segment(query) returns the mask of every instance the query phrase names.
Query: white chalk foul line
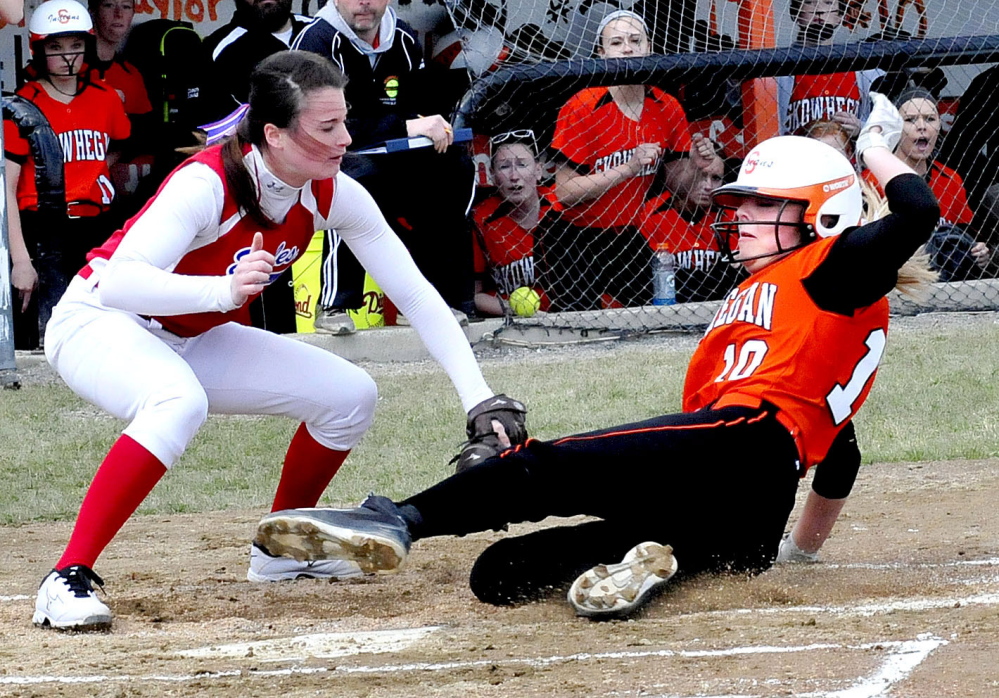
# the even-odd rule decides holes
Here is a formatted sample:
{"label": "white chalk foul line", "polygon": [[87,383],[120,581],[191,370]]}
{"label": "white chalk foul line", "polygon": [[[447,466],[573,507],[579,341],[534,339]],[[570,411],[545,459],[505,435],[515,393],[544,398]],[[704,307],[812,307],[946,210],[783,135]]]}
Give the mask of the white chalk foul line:
{"label": "white chalk foul line", "polygon": [[213,646],[175,652],[179,656],[195,658],[233,658],[251,658],[255,661],[264,662],[303,660],[307,658],[334,658],[366,653],[383,653],[401,651],[438,630],[438,625],[421,628],[397,630],[310,634],[286,638]]}
{"label": "white chalk foul line", "polygon": [[[859,680],[858,684],[844,690],[821,694],[821,698],[880,698],[895,684],[904,679],[933,651],[947,642],[941,638],[926,636],[917,640],[903,642],[895,651],[891,652],[878,670],[873,676]],[[799,698],[807,698],[810,694],[802,694]]]}
{"label": "white chalk foul line", "polygon": [[877,570],[922,569],[999,566],[999,557],[980,560],[961,560],[939,563],[885,562],[887,563],[821,563],[822,567],[830,569],[854,569]]}
{"label": "white chalk foul line", "polygon": [[884,603],[876,603],[847,606],[797,606],[745,609],[730,609],[682,614],[686,618],[703,615],[714,616],[756,614],[778,615],[783,614],[804,613],[850,615],[865,617],[899,611],[920,611],[959,607],[969,605],[979,605],[990,606],[999,605],[999,593],[987,593],[958,598],[934,598],[898,600]]}
{"label": "white chalk foul line", "polygon": [[[33,685],[46,683],[83,684],[114,682],[180,682],[241,677],[245,678],[321,674],[341,675],[352,674],[380,674],[439,671],[499,666],[519,666],[542,667],[561,663],[614,659],[665,658],[669,657],[696,658],[797,653],[821,650],[854,650],[889,649],[889,657],[876,676],[904,676],[900,671],[901,662],[892,660],[894,656],[918,655],[919,659],[914,666],[935,648],[947,642],[936,637],[922,637],[914,641],[890,641],[848,645],[825,643],[786,647],[767,646],[730,648],[717,650],[661,650],[582,653],[533,658],[513,658],[454,662],[420,663],[374,666],[298,667],[262,671],[238,670],[169,675],[99,675],[70,677],[62,676],[0,676],[0,685]],[[842,694],[836,698],[865,698],[866,693]],[[801,695],[831,697],[835,694],[812,694]],[[435,630],[430,628],[414,630]]]}
{"label": "white chalk foul line", "polygon": [[0,603],[5,602],[14,602],[18,601],[31,600],[35,598],[34,596],[26,595],[14,595],[10,596],[0,596]]}

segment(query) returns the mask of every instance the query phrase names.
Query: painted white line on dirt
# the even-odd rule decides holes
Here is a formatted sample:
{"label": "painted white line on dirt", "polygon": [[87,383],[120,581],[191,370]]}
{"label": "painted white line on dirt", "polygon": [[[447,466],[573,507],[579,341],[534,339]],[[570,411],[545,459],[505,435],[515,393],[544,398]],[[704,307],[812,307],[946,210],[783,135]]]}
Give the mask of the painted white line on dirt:
{"label": "painted white line on dirt", "polygon": [[292,661],[308,658],[334,658],[366,653],[384,653],[401,651],[438,630],[438,626],[411,629],[341,633],[327,633],[304,635],[286,638],[213,646],[175,652],[178,656],[215,659],[228,658],[249,658],[261,662]]}
{"label": "painted white line on dirt", "polygon": [[930,569],[975,566],[999,566],[999,557],[980,560],[962,560],[940,563],[915,563],[899,562],[877,563],[822,563],[822,567],[833,569],[897,570],[902,569]]}
{"label": "painted white line on dirt", "polygon": [[[572,662],[614,659],[632,659],[676,657],[688,658],[723,657],[727,656],[798,653],[821,650],[860,650],[901,648],[908,647],[912,641],[885,641],[853,645],[832,644],[828,643],[786,647],[763,646],[755,647],[739,647],[717,650],[666,650],[624,651],[597,653],[582,653],[533,658],[511,658],[429,663],[417,663],[375,666],[297,667],[262,671],[238,670],[172,675],[144,675],[38,676],[0,676],[0,685],[32,685],[48,683],[69,684],[86,684],[112,682],[127,683],[204,681],[214,679],[238,677],[244,678],[289,676],[299,674],[377,674],[440,671],[498,666],[520,666],[539,667]],[[924,641],[945,642],[935,637]]]}
{"label": "painted white line on dirt", "polygon": [[909,600],[900,600],[875,604],[864,604],[852,606],[793,606],[777,608],[733,609],[688,613],[683,615],[684,619],[699,616],[714,616],[760,614],[768,614],[772,615],[800,613],[832,614],[846,616],[852,615],[865,617],[899,611],[920,611],[959,607],[967,605],[979,605],[990,606],[999,605],[999,593],[990,593],[958,598],[936,598]]}
{"label": "painted white line on dirt", "polygon": [[[948,644],[945,640],[935,637],[925,637],[918,640],[904,642],[895,651],[891,652],[879,669],[873,676],[863,679],[856,685],[844,690],[819,694],[823,698],[878,698],[885,695],[892,686],[905,678],[938,647]],[[814,694],[803,694],[795,698],[805,698]]]}
{"label": "painted white line on dirt", "polygon": [[0,602],[15,602],[19,601],[30,600],[34,598],[34,596],[26,595],[13,595],[11,596],[0,596]]}

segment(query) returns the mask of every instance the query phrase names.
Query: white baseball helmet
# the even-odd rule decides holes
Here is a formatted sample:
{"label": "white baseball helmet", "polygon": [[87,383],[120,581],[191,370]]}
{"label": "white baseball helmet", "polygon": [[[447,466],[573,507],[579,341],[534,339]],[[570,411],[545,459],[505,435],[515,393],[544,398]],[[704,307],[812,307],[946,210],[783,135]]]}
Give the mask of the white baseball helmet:
{"label": "white baseball helmet", "polygon": [[91,17],[87,9],[81,4],[75,0],[48,0],[37,7],[32,14],[28,24],[30,43],[33,50],[36,43],[54,35],[75,33],[93,35],[93,25]]}
{"label": "white baseball helmet", "polygon": [[[803,220],[798,226],[802,232],[802,242],[795,249],[816,239],[838,235],[848,228],[859,225],[862,213],[862,197],[858,174],[848,159],[833,147],[815,139],[797,136],[783,136],[766,140],[753,148],[743,162],[735,182],[716,188],[712,194],[714,203],[724,208],[734,209],[747,197],[761,198],[806,205]],[[744,224],[773,223],[777,232],[776,221],[759,221],[729,222],[716,224],[715,230],[724,255],[733,262],[746,261],[734,257],[731,236],[738,233],[738,226]],[[789,251],[778,243],[778,254]]]}

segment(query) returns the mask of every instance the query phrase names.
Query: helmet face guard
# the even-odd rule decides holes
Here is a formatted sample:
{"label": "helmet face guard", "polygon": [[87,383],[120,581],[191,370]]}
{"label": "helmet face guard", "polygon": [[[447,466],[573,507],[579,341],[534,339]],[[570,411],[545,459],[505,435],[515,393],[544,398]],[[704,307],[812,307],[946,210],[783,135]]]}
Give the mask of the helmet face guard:
{"label": "helmet face guard", "polygon": [[[735,182],[721,186],[712,193],[713,202],[724,209],[735,210],[748,198],[779,203],[773,220],[722,221],[712,225],[723,260],[734,263],[781,255],[809,244],[817,239],[837,235],[860,222],[862,202],[858,176],[848,159],[831,146],[814,139],[795,136],[771,138],[757,145],[745,159]],[[775,250],[750,256],[739,255],[739,232],[742,225],[773,226]],[[801,240],[793,246],[782,245],[779,236],[781,226],[798,228]],[[804,208],[801,220],[785,220],[785,213],[791,205]]]}
{"label": "helmet face guard", "polygon": [[[779,202],[780,207],[774,220],[721,221],[711,224],[714,235],[719,248],[721,261],[730,264],[740,264],[747,261],[781,255],[805,246],[815,240],[817,236],[813,225],[800,221],[790,221],[785,218],[785,213],[790,205],[807,205],[807,202],[781,198],[762,196],[755,194],[746,194],[758,198],[763,198]],[[775,251],[749,256],[742,256],[739,252],[740,227],[745,225],[772,226],[775,245]],[[797,229],[800,235],[800,241],[791,247],[784,247],[780,240],[780,227]]]}

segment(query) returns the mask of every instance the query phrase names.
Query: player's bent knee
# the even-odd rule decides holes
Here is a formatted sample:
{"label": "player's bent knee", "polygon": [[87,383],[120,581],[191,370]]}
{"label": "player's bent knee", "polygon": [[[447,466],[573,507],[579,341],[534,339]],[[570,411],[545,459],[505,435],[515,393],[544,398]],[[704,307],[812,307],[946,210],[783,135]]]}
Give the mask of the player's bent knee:
{"label": "player's bent knee", "polygon": [[167,393],[163,392],[149,396],[125,432],[140,443],[145,444],[169,468],[183,452],[190,441],[207,419],[209,404],[207,396],[199,385],[196,389],[178,390]]}
{"label": "player's bent knee", "polygon": [[[352,379],[349,389],[349,403],[342,399],[328,406],[325,411],[313,420],[306,420],[314,437],[325,446],[338,450],[352,449],[360,440],[372,424],[378,397],[377,387],[373,379],[365,373]],[[339,387],[341,392],[346,389]]]}
{"label": "player's bent knee", "polygon": [[505,539],[495,543],[485,550],[475,562],[469,576],[469,586],[474,595],[481,601],[492,605],[503,606],[532,602],[548,597],[559,589],[554,585],[533,578],[538,568],[525,560],[521,546],[517,539]]}

